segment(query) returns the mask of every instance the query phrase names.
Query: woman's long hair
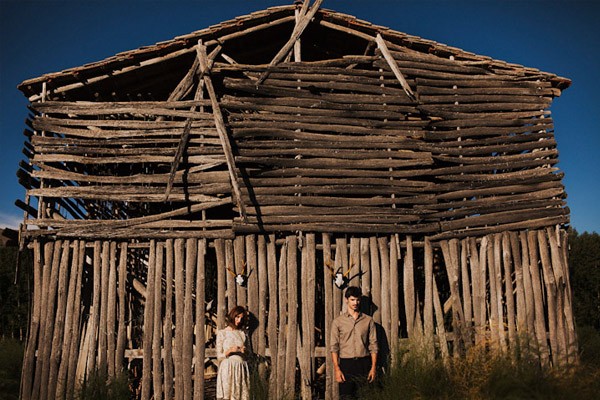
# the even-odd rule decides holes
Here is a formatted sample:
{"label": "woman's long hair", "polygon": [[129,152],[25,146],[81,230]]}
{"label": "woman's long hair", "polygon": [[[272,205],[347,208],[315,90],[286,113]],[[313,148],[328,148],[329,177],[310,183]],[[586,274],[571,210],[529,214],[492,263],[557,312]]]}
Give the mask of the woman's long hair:
{"label": "woman's long hair", "polygon": [[[242,328],[246,326],[248,321],[248,316],[245,308],[241,306],[238,305],[231,309],[228,314],[226,320],[227,326],[232,327],[230,328],[237,329]],[[243,314],[244,315],[239,328],[235,325],[235,319],[239,314]]]}

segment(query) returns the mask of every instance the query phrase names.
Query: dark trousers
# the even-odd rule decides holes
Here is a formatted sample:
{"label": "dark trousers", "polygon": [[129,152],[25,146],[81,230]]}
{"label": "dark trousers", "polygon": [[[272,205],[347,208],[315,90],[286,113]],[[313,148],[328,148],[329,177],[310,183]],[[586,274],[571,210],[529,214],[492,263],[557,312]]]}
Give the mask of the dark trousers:
{"label": "dark trousers", "polygon": [[345,382],[339,384],[339,389],[340,399],[356,399],[358,389],[362,386],[368,383],[368,374],[371,367],[371,356],[359,358],[342,358],[339,360],[340,368],[345,378]]}

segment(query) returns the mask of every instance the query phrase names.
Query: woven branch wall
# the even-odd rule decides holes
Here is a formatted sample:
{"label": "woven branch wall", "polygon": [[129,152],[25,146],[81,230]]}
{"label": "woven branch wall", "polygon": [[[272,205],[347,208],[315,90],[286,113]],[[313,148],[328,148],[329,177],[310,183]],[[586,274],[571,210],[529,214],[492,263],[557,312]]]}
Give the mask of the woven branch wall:
{"label": "woven branch wall", "polygon": [[[270,389],[277,399],[299,387],[303,398],[312,398],[317,371],[326,374],[325,396],[330,399],[336,389],[327,352],[329,323],[342,309],[342,290],[335,285],[331,270],[348,272],[349,284],[362,287],[364,311],[372,314],[380,329],[381,358],[395,357],[401,337],[422,340],[431,358],[463,354],[471,346],[492,346],[503,352],[530,351],[540,355],[542,364],[563,365],[574,360],[577,351],[566,262],[566,232],[552,228],[439,241],[413,241],[412,236],[339,236],[307,234],[281,237],[256,235],[238,236],[234,239],[170,239],[134,245],[112,241],[35,241],[35,282],[32,321],[24,365],[23,398],[70,398],[79,381],[94,370],[113,376],[125,368],[138,378],[131,391],[138,398],[204,397],[206,378],[212,377],[215,328],[224,326],[225,313],[236,303],[247,307],[253,317],[250,328],[253,349],[261,370],[269,372]],[[247,286],[237,285],[232,272],[247,275]]]}

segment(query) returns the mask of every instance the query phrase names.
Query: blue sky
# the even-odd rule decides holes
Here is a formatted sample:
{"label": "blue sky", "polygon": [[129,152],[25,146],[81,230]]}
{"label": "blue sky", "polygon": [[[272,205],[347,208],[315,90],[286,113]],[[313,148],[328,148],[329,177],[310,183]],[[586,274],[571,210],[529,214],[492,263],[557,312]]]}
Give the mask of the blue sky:
{"label": "blue sky", "polygon": [[[569,78],[574,82],[551,106],[559,152],[559,166],[564,173],[572,224],[578,231],[600,232],[600,154],[600,114],[598,98],[600,91],[600,58],[597,48],[600,43],[600,1],[514,1],[461,1],[325,0],[322,7],[353,15],[376,24],[494,58],[535,68]],[[14,206],[15,199],[24,199],[25,191],[18,183],[15,173],[22,156],[24,121],[27,116],[27,99],[15,88],[23,80],[106,58],[120,52],[151,44],[204,28],[216,23],[271,6],[292,4],[293,0],[256,0],[150,1],[146,0],[100,1],[54,1],[0,0],[0,178],[3,184],[0,193],[0,226],[17,227],[24,214]]]}

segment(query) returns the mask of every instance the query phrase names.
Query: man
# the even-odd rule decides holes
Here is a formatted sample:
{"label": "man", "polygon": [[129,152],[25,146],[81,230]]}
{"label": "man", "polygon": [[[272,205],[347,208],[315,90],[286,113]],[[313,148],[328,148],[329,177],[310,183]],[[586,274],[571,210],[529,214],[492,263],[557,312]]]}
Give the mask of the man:
{"label": "man", "polygon": [[372,383],[375,379],[378,347],[374,322],[371,317],[360,312],[361,291],[359,287],[349,286],[344,295],[348,310],[333,320],[331,328],[331,352],[335,378],[339,385],[340,399],[349,399],[354,398],[358,388],[366,382]]}

